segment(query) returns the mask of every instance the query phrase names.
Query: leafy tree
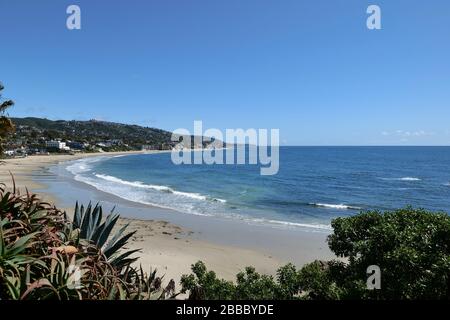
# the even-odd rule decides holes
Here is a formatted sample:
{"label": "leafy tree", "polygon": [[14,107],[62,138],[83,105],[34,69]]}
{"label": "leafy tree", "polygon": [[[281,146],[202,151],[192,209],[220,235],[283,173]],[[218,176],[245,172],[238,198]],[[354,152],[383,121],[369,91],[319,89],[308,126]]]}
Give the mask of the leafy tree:
{"label": "leafy tree", "polygon": [[0,81],[0,156],[2,156],[4,151],[2,146],[3,142],[9,133],[14,131],[14,125],[10,118],[9,118],[7,113],[7,109],[13,106],[14,102],[11,100],[3,100],[1,92],[3,91],[4,87],[2,83]]}
{"label": "leafy tree", "polygon": [[[300,273],[300,287],[306,293],[305,298],[314,299],[450,299],[450,217],[445,213],[435,213],[424,210],[408,207],[400,210],[382,212],[376,211],[369,211],[350,217],[336,219],[332,221],[333,232],[328,238],[329,247],[337,256],[344,259],[340,261],[335,260],[324,263],[314,262],[303,267]],[[376,265],[380,267],[381,275],[381,290],[368,290],[366,282],[367,277],[366,270],[371,265]]]}
{"label": "leafy tree", "polygon": [[[343,289],[345,297],[353,298],[362,297],[385,299],[435,299],[450,298],[450,217],[445,213],[434,213],[421,209],[408,208],[383,213],[376,211],[370,211],[352,217],[338,218],[331,223],[334,231],[329,237],[328,241],[330,249],[338,256],[346,258],[349,263],[340,266],[340,276],[335,273],[330,275],[336,280],[336,284]],[[369,265],[378,265],[381,270],[381,290],[367,291],[360,281],[367,278],[366,271]]]}

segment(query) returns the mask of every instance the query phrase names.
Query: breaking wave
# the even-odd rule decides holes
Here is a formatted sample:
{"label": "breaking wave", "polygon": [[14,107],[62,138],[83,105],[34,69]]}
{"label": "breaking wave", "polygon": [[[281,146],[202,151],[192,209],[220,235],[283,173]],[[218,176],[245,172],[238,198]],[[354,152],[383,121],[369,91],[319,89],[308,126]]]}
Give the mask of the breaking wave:
{"label": "breaking wave", "polygon": [[99,157],[77,160],[65,168],[74,175],[75,180],[90,185],[100,191],[114,195],[126,200],[148,205],[199,215],[212,215],[211,212],[220,212],[224,210],[221,206],[225,204],[226,200],[196,193],[179,191],[167,186],[159,185],[146,184],[140,181],[127,181],[114,176],[92,172],[95,164],[108,158],[106,157]]}
{"label": "breaking wave", "polygon": [[361,207],[354,206],[341,204],[335,204],[317,203],[309,203],[308,205],[317,207],[321,207],[333,209],[350,210],[361,210]]}
{"label": "breaking wave", "polygon": [[383,178],[383,180],[400,181],[421,181],[421,179],[416,177],[402,177],[400,178]]}

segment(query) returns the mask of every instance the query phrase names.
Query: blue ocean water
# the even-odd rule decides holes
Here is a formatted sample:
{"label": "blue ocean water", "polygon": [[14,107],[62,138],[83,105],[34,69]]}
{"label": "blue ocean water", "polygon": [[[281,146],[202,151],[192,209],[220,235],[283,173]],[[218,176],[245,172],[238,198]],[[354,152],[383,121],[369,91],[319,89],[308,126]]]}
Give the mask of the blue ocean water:
{"label": "blue ocean water", "polygon": [[448,213],[450,206],[450,148],[446,147],[280,147],[280,168],[277,175],[261,176],[259,165],[174,165],[171,160],[170,153],[143,154],[124,156],[88,158],[69,163],[67,170],[73,174],[76,180],[89,184],[100,190],[128,200],[172,209],[189,214],[219,216],[245,220],[250,222],[321,229],[329,229],[331,218],[352,215],[362,210],[371,209],[388,210],[410,205]]}

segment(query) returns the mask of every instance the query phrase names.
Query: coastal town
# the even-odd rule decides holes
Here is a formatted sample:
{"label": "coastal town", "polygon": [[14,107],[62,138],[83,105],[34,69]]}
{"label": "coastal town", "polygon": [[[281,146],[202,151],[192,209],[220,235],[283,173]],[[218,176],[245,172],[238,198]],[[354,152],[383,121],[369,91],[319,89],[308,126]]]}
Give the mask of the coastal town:
{"label": "coastal town", "polygon": [[[53,120],[29,117],[29,118],[11,118],[16,130],[10,133],[3,146],[3,157],[13,157],[18,158],[33,155],[68,154],[86,153],[160,150],[170,150],[177,147],[178,141],[172,141],[172,133],[164,130],[140,126],[95,120],[82,121],[74,120]],[[197,145],[193,140],[191,148],[202,148],[214,145],[204,136],[201,143]],[[215,141],[214,147],[222,147],[222,141]]]}

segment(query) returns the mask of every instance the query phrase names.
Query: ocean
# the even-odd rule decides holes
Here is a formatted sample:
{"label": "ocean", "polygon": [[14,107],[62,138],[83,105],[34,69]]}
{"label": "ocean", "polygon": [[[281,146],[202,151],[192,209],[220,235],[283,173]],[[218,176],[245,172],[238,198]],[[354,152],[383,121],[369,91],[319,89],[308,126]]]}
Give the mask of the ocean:
{"label": "ocean", "polygon": [[176,165],[172,163],[170,153],[144,154],[111,157],[103,156],[82,159],[67,163],[66,169],[75,180],[88,184],[99,190],[130,201],[171,209],[187,214],[224,217],[243,221],[277,226],[298,227],[329,231],[332,218],[350,216],[364,210],[387,210],[405,207],[409,205],[437,211],[450,212],[450,147],[280,147],[280,165],[278,174],[270,176],[260,175],[260,165]]}

